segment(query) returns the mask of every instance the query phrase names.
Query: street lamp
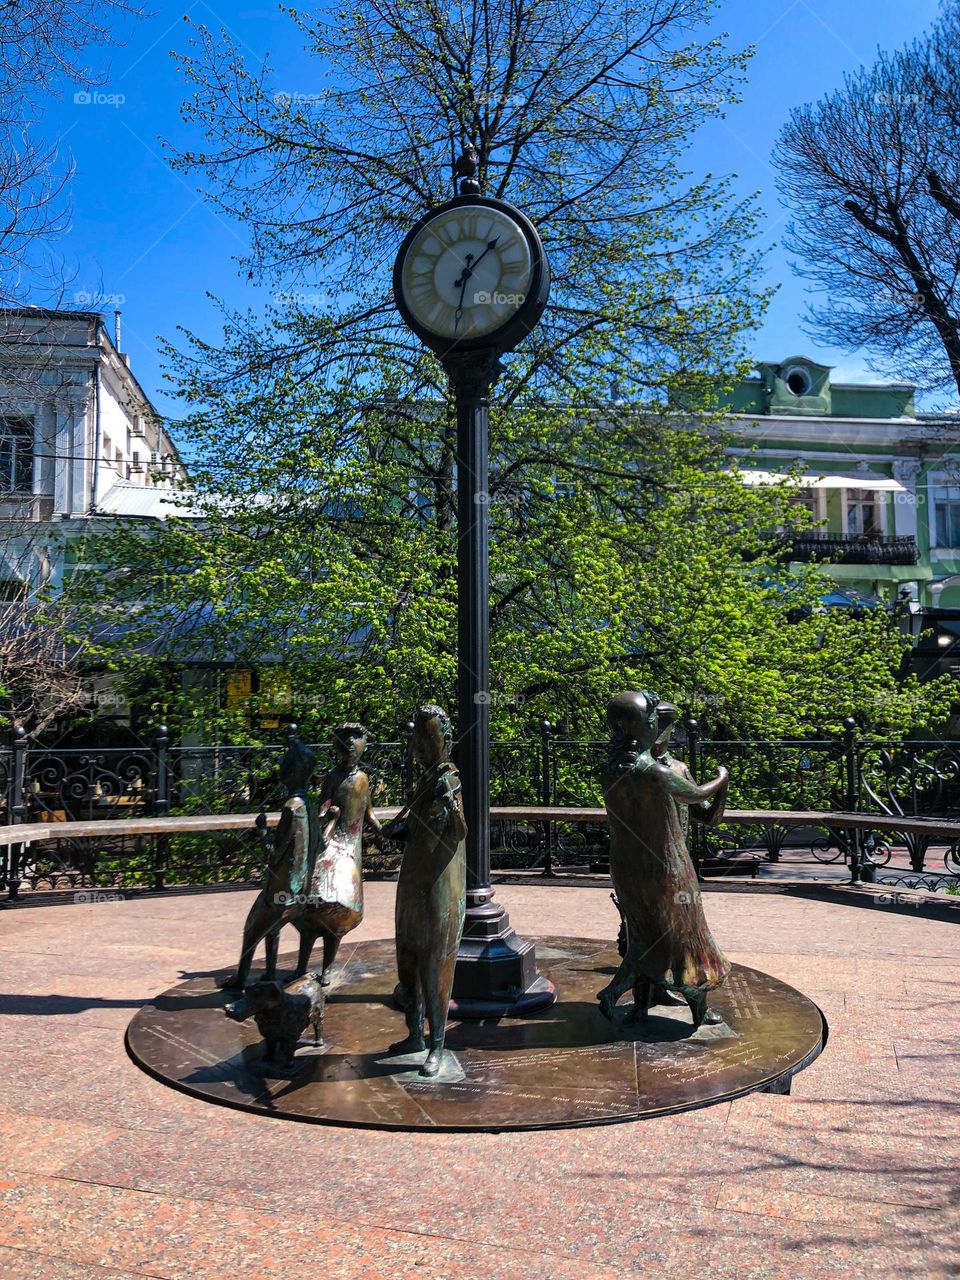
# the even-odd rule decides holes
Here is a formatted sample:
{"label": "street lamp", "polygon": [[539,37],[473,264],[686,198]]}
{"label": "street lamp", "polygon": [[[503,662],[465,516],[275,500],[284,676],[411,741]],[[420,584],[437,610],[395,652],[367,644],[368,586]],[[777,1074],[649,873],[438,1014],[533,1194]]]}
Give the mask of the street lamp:
{"label": "street lamp", "polygon": [[458,637],[457,759],[462,779],[467,838],[467,912],[454,982],[452,1012],[461,1017],[524,1013],[551,1003],[556,998],[552,985],[537,973],[534,944],[517,936],[503,907],[495,902],[491,883],[489,798],[489,529],[488,450],[490,393],[501,372],[500,357],[511,350],[536,326],[547,303],[550,283],[549,265],[537,230],[523,213],[502,200],[484,197],[476,179],[477,153],[468,148],[455,169],[462,179],[459,195],[424,215],[407,235],[398,253],[392,281],[398,313],[417,338],[441,359],[457,406]]}

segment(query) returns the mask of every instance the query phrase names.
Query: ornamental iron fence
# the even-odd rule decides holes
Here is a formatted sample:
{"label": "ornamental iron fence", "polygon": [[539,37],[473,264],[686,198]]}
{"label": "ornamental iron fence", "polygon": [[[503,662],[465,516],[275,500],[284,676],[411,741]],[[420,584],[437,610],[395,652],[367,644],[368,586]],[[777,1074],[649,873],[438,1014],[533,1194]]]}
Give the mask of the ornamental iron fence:
{"label": "ornamental iron fence", "polygon": [[[150,743],[124,748],[55,748],[31,744],[20,729],[0,752],[0,809],[3,825],[115,819],[117,835],[54,839],[0,848],[0,886],[15,898],[20,886],[84,888],[244,882],[262,874],[262,852],[251,820],[249,832],[226,831],[143,836],[124,834],[124,818],[254,813],[279,807],[283,797],[277,769],[285,745],[172,746],[162,728]],[[854,879],[871,878],[889,861],[894,844],[908,853],[910,875],[945,882],[960,875],[959,847],[935,836],[896,829],[839,828],[822,821],[799,822],[795,815],[810,812],[960,820],[960,743],[935,739],[878,740],[861,737],[850,721],[842,735],[778,740],[713,739],[702,735],[694,720],[676,726],[672,750],[701,781],[723,763],[731,773],[728,809],[790,813],[782,822],[740,820],[713,828],[691,826],[691,853],[706,873],[735,853],[748,853],[772,863],[787,859],[851,864]],[[599,770],[608,750],[606,741],[567,739],[544,721],[530,738],[497,741],[491,744],[491,798],[494,806],[600,808],[603,804]],[[545,875],[608,870],[605,823],[530,817],[492,821],[493,866],[497,870],[541,870]],[[405,741],[371,742],[364,757],[376,808],[400,805],[413,783],[408,724]],[[400,849],[386,841],[365,851],[369,871],[391,871],[399,864]],[[333,762],[329,745],[315,745],[320,773]]]}

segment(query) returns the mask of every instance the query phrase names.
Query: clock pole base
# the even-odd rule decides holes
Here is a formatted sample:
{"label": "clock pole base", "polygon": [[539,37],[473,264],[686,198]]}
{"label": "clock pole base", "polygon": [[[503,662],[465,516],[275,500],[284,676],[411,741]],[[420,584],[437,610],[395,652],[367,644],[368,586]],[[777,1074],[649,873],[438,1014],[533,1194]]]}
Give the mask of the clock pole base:
{"label": "clock pole base", "polygon": [[535,943],[519,936],[511,926],[506,910],[493,900],[493,889],[487,885],[468,894],[468,904],[463,934],[458,953],[451,1003],[452,1015],[464,1019],[481,1019],[490,1017],[521,1016],[554,1003],[557,997],[555,986],[537,972]]}
{"label": "clock pole base", "polygon": [[452,997],[449,1009],[449,1017],[465,1021],[476,1021],[509,1017],[521,1018],[552,1005],[557,999],[556,987],[539,974],[530,988],[516,997],[494,998],[462,998]]}

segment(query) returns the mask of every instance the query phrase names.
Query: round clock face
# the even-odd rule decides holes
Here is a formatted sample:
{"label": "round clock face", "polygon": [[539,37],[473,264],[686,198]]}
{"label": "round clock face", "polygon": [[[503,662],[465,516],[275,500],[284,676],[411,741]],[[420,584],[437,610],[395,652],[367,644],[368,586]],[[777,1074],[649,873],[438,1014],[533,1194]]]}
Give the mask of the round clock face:
{"label": "round clock face", "polygon": [[468,203],[441,211],[424,225],[408,246],[401,268],[400,283],[404,301],[415,321],[428,331],[448,341],[473,340],[492,334],[509,323],[525,302],[533,280],[534,266],[530,243],[520,224],[500,209]]}

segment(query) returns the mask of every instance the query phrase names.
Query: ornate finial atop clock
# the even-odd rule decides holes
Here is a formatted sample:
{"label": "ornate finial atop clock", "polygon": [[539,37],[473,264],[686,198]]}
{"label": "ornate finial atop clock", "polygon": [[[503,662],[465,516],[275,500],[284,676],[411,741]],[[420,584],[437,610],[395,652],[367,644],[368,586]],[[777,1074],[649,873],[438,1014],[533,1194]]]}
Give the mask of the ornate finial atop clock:
{"label": "ornate finial atop clock", "polygon": [[481,191],[481,186],[477,178],[479,163],[479,155],[473,144],[467,143],[461,156],[454,164],[454,177],[461,179],[460,186],[460,194],[464,196],[469,195],[479,195]]}

